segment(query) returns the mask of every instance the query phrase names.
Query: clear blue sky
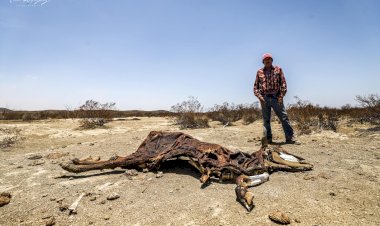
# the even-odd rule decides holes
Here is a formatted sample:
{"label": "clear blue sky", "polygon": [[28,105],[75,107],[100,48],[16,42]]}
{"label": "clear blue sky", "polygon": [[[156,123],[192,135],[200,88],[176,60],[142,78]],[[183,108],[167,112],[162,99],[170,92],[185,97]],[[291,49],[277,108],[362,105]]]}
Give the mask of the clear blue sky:
{"label": "clear blue sky", "polygon": [[257,100],[251,92],[257,69],[262,66],[261,55],[267,51],[273,54],[275,63],[283,68],[288,84],[288,92],[284,102],[292,102],[295,95],[323,106],[340,106],[348,103],[355,104],[354,97],[358,94],[380,93],[380,1],[358,0],[291,0],[287,1],[221,0],[112,0],[46,0],[32,5],[21,0],[2,0],[0,4],[0,106],[16,109],[36,110],[41,109],[63,109],[67,106],[76,107],[88,99],[117,103],[117,108],[122,110],[135,109],[167,109],[190,96],[196,96],[206,108],[225,101],[240,103],[251,103]]}

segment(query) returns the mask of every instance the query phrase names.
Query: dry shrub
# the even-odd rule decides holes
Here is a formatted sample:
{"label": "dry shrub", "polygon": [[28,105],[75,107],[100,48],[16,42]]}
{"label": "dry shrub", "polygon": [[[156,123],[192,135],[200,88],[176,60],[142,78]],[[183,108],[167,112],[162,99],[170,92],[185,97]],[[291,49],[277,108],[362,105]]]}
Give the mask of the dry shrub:
{"label": "dry shrub", "polygon": [[355,118],[361,122],[361,123],[366,122],[376,125],[380,125],[380,96],[377,94],[370,94],[366,96],[357,95],[355,99],[362,106],[362,110],[360,114],[352,115],[353,118]]}
{"label": "dry shrub", "polygon": [[205,128],[209,127],[208,120],[208,118],[203,116],[202,115],[203,108],[200,102],[194,97],[190,96],[187,100],[177,104],[171,107],[171,111],[175,112],[176,114],[175,120],[175,124],[179,125],[181,129]]}
{"label": "dry shrub", "polygon": [[224,102],[223,104],[219,105],[214,105],[214,107],[209,110],[208,114],[207,114],[210,119],[221,122],[224,125],[229,126],[233,125],[233,122],[235,122],[243,118],[243,122],[246,126],[247,125],[255,121],[260,118],[261,114],[257,103],[253,104],[240,104],[236,105],[233,103]]}
{"label": "dry shrub", "polygon": [[1,133],[6,135],[1,139],[0,140],[0,149],[7,148],[8,148],[19,142],[19,141],[24,139],[20,134],[21,130],[17,128],[8,129],[6,128],[0,128],[0,133]]}
{"label": "dry shrub", "polygon": [[81,118],[80,123],[80,127],[84,129],[92,129],[100,127],[102,127],[112,119],[112,112],[111,112],[114,108],[116,104],[111,102],[109,103],[101,104],[100,102],[92,100],[88,100],[75,112],[77,113],[77,117]]}
{"label": "dry shrub", "polygon": [[296,126],[300,134],[308,134],[313,131],[326,130],[333,130],[335,133],[337,129],[338,117],[338,110],[334,108],[322,108],[318,105],[314,105],[308,101],[303,100],[296,96],[295,97],[297,103],[288,105],[287,110],[290,120],[296,123]]}

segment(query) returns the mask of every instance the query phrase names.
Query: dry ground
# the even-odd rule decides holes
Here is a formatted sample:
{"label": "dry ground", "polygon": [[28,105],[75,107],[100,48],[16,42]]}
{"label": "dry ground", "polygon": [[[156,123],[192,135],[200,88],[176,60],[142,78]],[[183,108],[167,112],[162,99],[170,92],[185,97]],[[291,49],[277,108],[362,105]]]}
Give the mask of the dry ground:
{"label": "dry ground", "polygon": [[[0,122],[0,128],[19,128],[25,139],[13,147],[0,150],[0,192],[9,191],[12,195],[11,203],[0,208],[0,225],[43,225],[54,217],[56,225],[260,225],[276,225],[268,219],[268,214],[277,209],[282,211],[293,219],[292,225],[380,225],[380,196],[379,192],[380,152],[380,136],[377,132],[359,136],[354,127],[339,127],[339,133],[325,131],[320,133],[300,136],[301,145],[283,145],[289,152],[302,156],[315,166],[314,170],[306,173],[294,173],[278,172],[271,175],[269,181],[253,189],[256,206],[250,214],[235,200],[234,183],[214,183],[204,189],[200,189],[199,174],[186,166],[163,170],[163,177],[156,179],[156,172],[140,173],[130,179],[121,169],[89,172],[77,175],[63,171],[58,163],[74,157],[100,156],[107,159],[113,154],[124,155],[133,153],[151,130],[178,131],[178,127],[173,125],[169,118],[141,118],[141,120],[112,121],[106,129],[77,130],[78,122],[71,120],[47,120],[28,123],[18,122]],[[238,122],[236,126],[224,127],[213,121],[209,129],[182,130],[198,139],[222,145],[232,150],[238,149],[250,152],[258,150],[260,146],[258,139],[262,130],[261,121],[245,126]],[[83,193],[88,194],[80,201],[77,214],[69,215],[67,210],[62,212],[59,207],[72,204]],[[281,128],[277,123],[273,123],[275,140],[279,141],[283,140]],[[120,198],[110,201],[105,198],[112,193],[120,194]],[[43,157],[39,159],[29,159],[34,153]]]}

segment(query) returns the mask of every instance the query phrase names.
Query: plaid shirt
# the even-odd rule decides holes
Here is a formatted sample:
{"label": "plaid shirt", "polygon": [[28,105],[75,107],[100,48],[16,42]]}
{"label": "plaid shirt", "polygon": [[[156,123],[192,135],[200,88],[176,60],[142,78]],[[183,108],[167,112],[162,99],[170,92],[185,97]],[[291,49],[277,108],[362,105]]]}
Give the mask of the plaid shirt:
{"label": "plaid shirt", "polygon": [[279,66],[275,66],[274,68],[272,65],[271,71],[267,73],[266,74],[266,69],[262,68],[257,71],[256,79],[254,85],[254,94],[259,98],[260,98],[266,95],[275,95],[279,97],[277,98],[283,98],[285,95],[287,91],[287,86],[284,74],[282,70]]}

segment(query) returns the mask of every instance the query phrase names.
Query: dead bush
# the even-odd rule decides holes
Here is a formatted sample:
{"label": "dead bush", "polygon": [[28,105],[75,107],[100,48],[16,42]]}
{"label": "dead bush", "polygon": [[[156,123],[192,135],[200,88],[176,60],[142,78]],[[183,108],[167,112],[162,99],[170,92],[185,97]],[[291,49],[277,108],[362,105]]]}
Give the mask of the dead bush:
{"label": "dead bush", "polygon": [[332,130],[336,132],[338,120],[338,110],[333,108],[322,108],[318,105],[314,105],[308,101],[303,100],[296,96],[295,95],[296,103],[288,105],[287,110],[289,117],[291,121],[295,122],[297,128],[300,134],[308,134],[314,131],[316,132],[320,130]]}
{"label": "dead bush", "polygon": [[24,139],[20,134],[21,130],[17,128],[8,129],[6,128],[0,128],[0,135],[3,134],[3,138],[0,139],[0,149],[7,148],[8,148],[19,142],[19,141]]}
{"label": "dead bush", "polygon": [[112,111],[114,108],[116,104],[111,102],[102,104],[100,102],[92,100],[88,100],[81,106],[80,106],[78,110],[76,110],[77,117],[81,118],[80,123],[80,127],[84,129],[93,129],[95,128],[102,127],[112,119]]}
{"label": "dead bush", "polygon": [[171,111],[176,113],[175,120],[175,124],[180,126],[181,130],[182,129],[206,128],[209,127],[208,120],[208,118],[202,115],[203,108],[200,102],[194,97],[190,96],[187,100],[177,104],[171,107]]}
{"label": "dead bush", "polygon": [[214,105],[214,107],[209,110],[207,115],[212,120],[221,122],[223,125],[230,126],[234,124],[232,123],[242,119],[243,119],[243,124],[247,125],[253,122],[261,117],[261,114],[259,109],[258,108],[258,103],[252,104],[240,104],[236,105],[233,103],[224,102],[223,104],[219,105]]}
{"label": "dead bush", "polygon": [[357,95],[355,99],[361,106],[362,107],[362,111],[360,112],[359,117],[356,117],[361,123],[366,122],[376,125],[380,125],[380,96],[377,94],[370,94],[366,96]]}

